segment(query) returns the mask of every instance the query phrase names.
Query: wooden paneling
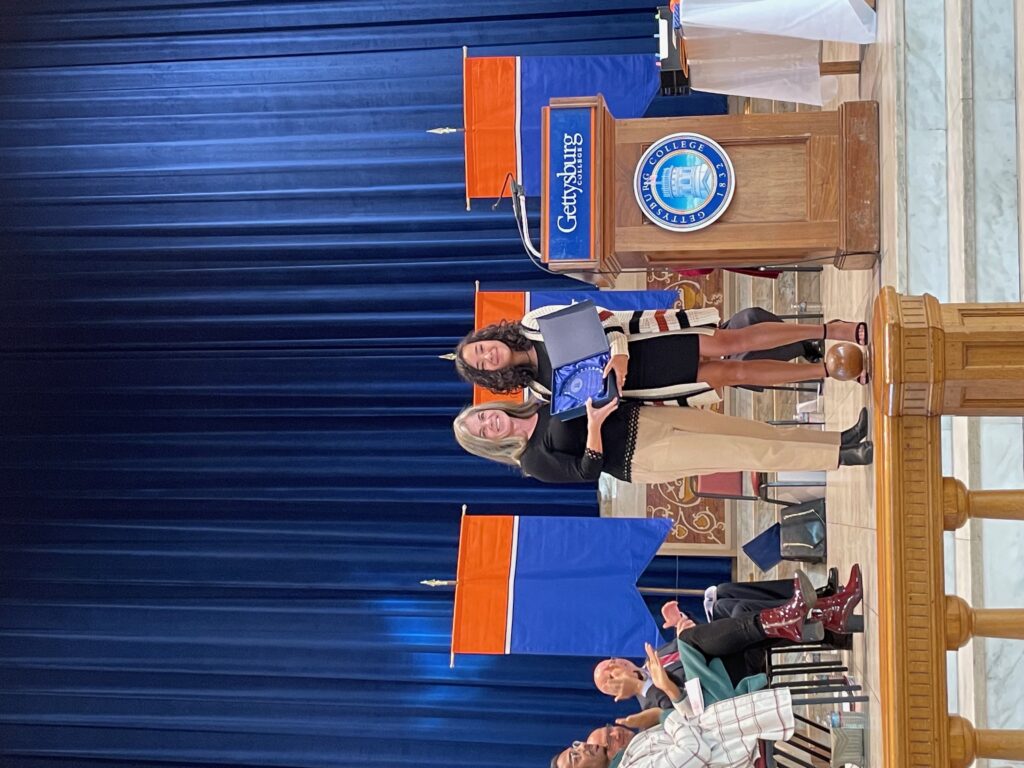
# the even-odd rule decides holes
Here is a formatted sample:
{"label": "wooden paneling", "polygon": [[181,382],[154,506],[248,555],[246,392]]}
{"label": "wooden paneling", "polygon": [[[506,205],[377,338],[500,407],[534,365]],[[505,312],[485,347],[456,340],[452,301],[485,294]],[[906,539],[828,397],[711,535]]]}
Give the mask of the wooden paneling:
{"label": "wooden paneling", "polygon": [[1024,305],[1017,303],[951,304],[941,306],[941,320],[944,350],[942,373],[944,386],[942,412],[956,415],[1024,415]]}
{"label": "wooden paneling", "polygon": [[694,232],[684,233],[670,233],[653,225],[643,225],[632,227],[620,227],[617,232],[617,250],[654,252],[665,251],[665,236],[670,236],[673,243],[685,243],[685,251],[667,251],[666,258],[676,253],[681,261],[685,261],[688,253],[713,252],[731,253],[790,252],[799,247],[807,248],[817,253],[828,252],[837,234],[837,222],[788,222],[784,225],[773,223],[744,223],[736,224],[720,221],[714,225]]}
{"label": "wooden paneling", "polygon": [[839,176],[841,193],[840,206],[841,229],[839,247],[841,253],[865,254],[880,252],[880,188],[878,106],[876,102],[860,101],[840,104],[840,151]]}
{"label": "wooden paneling", "polygon": [[[844,104],[841,111],[661,118],[614,121],[606,111],[600,156],[605,167],[601,169],[601,265],[593,271],[609,276],[621,270],[654,267],[695,268],[834,260],[842,268],[870,268],[876,260],[878,247],[878,186],[877,105],[868,101]],[[693,233],[666,230],[648,221],[637,203],[632,186],[637,164],[646,147],[669,135],[682,132],[702,133],[722,145],[734,165],[736,184],[731,204],[717,221]],[[551,263],[552,269],[578,271],[583,265]]]}
{"label": "wooden paneling", "polygon": [[839,219],[839,177],[836,173],[839,155],[839,137],[812,137],[808,142],[806,155],[807,169],[807,178],[806,183],[808,202],[807,218],[812,221],[831,221]]}
{"label": "wooden paneling", "polygon": [[730,207],[709,230],[727,224],[804,222],[821,220],[821,217],[808,216],[809,201],[808,174],[810,149],[815,146],[805,139],[754,144],[723,145],[732,160],[736,175],[736,190]]}
{"label": "wooden paneling", "polygon": [[[798,260],[826,260],[840,254],[842,182],[840,120],[838,112],[763,114],[617,121],[615,151],[616,182],[614,215],[616,224],[614,249],[625,265],[689,267],[768,264]],[[633,182],[636,165],[647,146],[665,136],[684,131],[703,133],[723,146],[735,168],[736,188],[732,203],[720,219],[704,229],[685,233],[667,231],[647,221],[634,199]],[[848,266],[870,266],[875,256],[849,262]],[[870,161],[861,151],[856,162]]]}
{"label": "wooden paneling", "polygon": [[705,116],[617,120],[618,132],[617,140],[625,144],[648,144],[660,137],[676,132],[689,131],[705,134],[724,146],[732,141],[755,140],[775,140],[789,138],[803,138],[816,135],[827,136],[839,134],[839,113],[832,111],[794,113]]}

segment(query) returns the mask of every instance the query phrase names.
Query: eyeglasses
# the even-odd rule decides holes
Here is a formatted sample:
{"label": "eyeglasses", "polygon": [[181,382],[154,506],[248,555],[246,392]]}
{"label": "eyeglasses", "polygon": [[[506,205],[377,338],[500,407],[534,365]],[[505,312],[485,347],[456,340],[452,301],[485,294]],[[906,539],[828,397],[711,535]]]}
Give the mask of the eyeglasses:
{"label": "eyeglasses", "polygon": [[568,754],[570,766],[576,766],[582,758],[583,756],[579,751],[582,746],[583,746],[584,742],[577,740],[571,744]]}

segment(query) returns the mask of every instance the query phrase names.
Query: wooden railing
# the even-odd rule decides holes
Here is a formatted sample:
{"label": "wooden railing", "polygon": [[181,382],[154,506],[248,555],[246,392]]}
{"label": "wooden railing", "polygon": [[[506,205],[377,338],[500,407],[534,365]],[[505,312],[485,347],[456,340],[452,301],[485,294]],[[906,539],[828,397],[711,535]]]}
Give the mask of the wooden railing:
{"label": "wooden railing", "polygon": [[1024,520],[1024,491],[969,491],[957,480],[941,476],[940,415],[1024,415],[1024,304],[941,304],[932,296],[903,296],[885,287],[876,300],[872,324],[874,421],[878,555],[878,590],[882,748],[886,766],[965,767],[979,757],[1024,760],[1024,731],[978,730],[963,718],[948,713],[945,653],[963,646],[972,637],[1024,638],[1024,610],[974,609],[959,597],[944,594],[943,532],[961,527],[970,517]]}

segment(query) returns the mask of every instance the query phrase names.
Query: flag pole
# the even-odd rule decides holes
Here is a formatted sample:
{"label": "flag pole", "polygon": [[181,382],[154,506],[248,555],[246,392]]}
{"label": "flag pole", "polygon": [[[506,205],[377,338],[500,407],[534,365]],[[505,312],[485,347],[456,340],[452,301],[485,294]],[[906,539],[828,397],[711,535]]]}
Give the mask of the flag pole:
{"label": "flag pole", "polygon": [[[421,581],[421,584],[432,587],[442,586],[449,587],[457,587],[457,578],[454,580],[439,580],[433,579]],[[451,633],[450,658],[449,668],[453,669],[455,665],[455,653],[454,649],[456,613],[453,606],[452,630]],[[467,505],[463,504],[461,508],[460,527],[460,548],[461,546],[461,529],[462,519],[466,516],[468,509]]]}
{"label": "flag pole", "polygon": [[[466,93],[466,62],[468,58],[468,46],[462,46],[462,53],[463,92],[463,109],[464,117],[463,122],[465,131],[468,127],[468,115]],[[468,156],[464,161],[465,180],[466,190],[465,197],[466,211],[471,211],[471,204],[468,186],[469,186],[468,169]],[[465,142],[468,147],[468,134]]]}
{"label": "flag pole", "polygon": [[647,587],[638,587],[639,594],[648,595],[673,595],[696,596],[702,597],[705,593],[705,590],[699,589],[669,588]]}
{"label": "flag pole", "polygon": [[[673,595],[696,596],[701,597],[705,594],[705,590],[697,589],[671,588],[643,587],[639,587],[638,590],[641,594],[650,595]],[[438,587],[454,587],[458,585],[458,580],[450,580],[428,579],[418,582],[422,585],[428,586],[433,588]]]}
{"label": "flag pole", "polygon": [[[687,595],[691,597],[703,597],[704,590],[691,590],[677,589],[673,587],[637,587],[637,591],[642,595]],[[455,579],[425,579],[419,583],[426,587],[455,587],[460,583]]]}

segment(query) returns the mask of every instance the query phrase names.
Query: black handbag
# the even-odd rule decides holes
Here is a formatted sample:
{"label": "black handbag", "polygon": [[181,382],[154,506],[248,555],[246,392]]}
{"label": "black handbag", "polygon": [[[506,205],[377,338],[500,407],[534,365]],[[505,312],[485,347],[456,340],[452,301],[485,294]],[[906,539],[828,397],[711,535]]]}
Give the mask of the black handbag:
{"label": "black handbag", "polygon": [[784,560],[816,563],[825,561],[827,553],[826,540],[827,536],[826,527],[825,500],[822,498],[799,504],[784,507],[781,512],[780,552]]}

